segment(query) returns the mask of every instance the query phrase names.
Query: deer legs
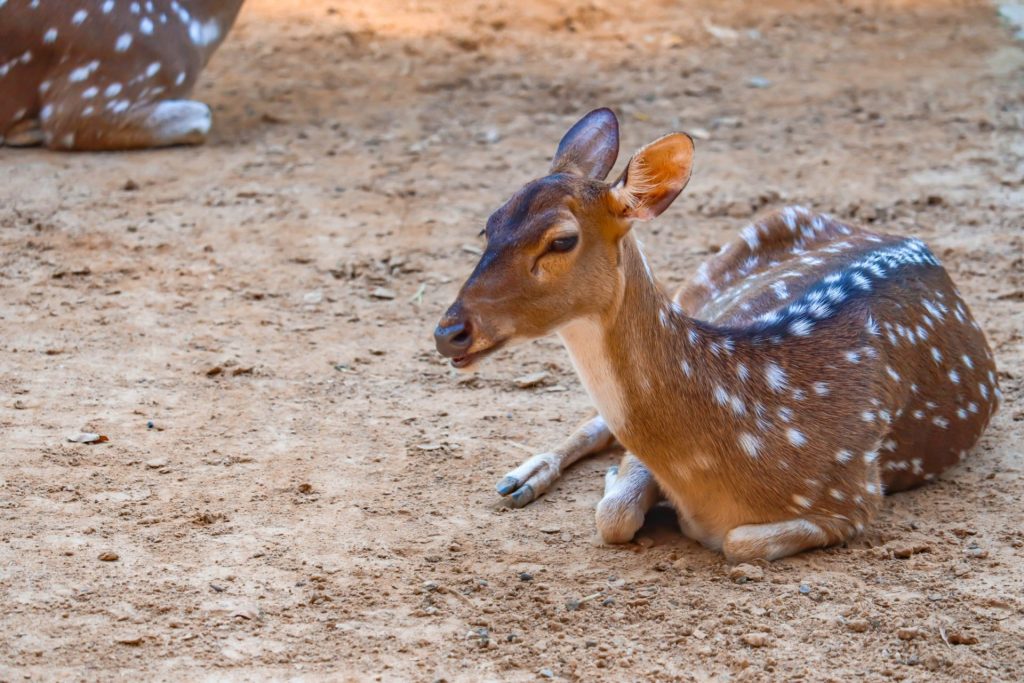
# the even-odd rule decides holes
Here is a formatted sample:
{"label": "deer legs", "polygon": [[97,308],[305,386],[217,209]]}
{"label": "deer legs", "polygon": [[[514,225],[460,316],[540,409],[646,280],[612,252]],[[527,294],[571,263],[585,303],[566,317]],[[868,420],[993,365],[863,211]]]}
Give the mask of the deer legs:
{"label": "deer legs", "polygon": [[840,544],[857,534],[853,524],[833,518],[809,516],[779,522],[745,525],[734,528],[726,536],[722,548],[727,561],[732,564],[757,560],[773,560],[789,556],[806,550]]}
{"label": "deer legs", "polygon": [[643,463],[632,454],[626,453],[619,466],[609,468],[605,478],[605,493],[597,508],[595,515],[596,523],[600,536],[605,543],[615,544],[629,542],[643,524],[647,513],[662,497],[660,490],[651,473]]}
{"label": "deer legs", "polygon": [[128,100],[99,101],[91,105],[88,100],[73,97],[74,105],[67,105],[64,100],[56,100],[44,106],[39,117],[44,141],[50,148],[76,150],[117,150],[199,144],[203,142],[211,126],[212,117],[209,107],[203,103],[190,100],[166,100],[147,103],[129,104]]}
{"label": "deer legs", "polygon": [[510,472],[497,483],[496,490],[503,496],[509,496],[509,501],[512,507],[519,508],[524,507],[549,489],[567,467],[584,457],[604,449],[613,443],[614,439],[604,420],[599,416],[585,422],[559,446],[551,451],[535,455]]}
{"label": "deer legs", "polygon": [[[534,455],[499,481],[496,487],[499,494],[509,497],[511,507],[522,508],[547,491],[567,467],[584,457],[609,447],[615,440],[603,419],[599,416],[584,423],[567,439],[552,451]],[[604,496],[597,507],[596,520],[601,539],[608,543],[624,543],[630,541],[642,525],[648,511],[661,497],[660,491],[649,470],[634,455],[626,453],[619,466],[612,466],[606,474]]]}
{"label": "deer legs", "polygon": [[14,124],[0,140],[0,144],[5,144],[12,147],[29,147],[41,144],[44,140],[44,135],[37,119],[27,119]]}

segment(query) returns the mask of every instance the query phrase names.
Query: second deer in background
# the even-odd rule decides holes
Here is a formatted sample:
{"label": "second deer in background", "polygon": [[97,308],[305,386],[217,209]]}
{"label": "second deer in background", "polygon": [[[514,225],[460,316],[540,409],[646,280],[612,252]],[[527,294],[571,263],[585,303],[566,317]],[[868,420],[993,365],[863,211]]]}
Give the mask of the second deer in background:
{"label": "second deer in background", "polygon": [[754,222],[700,267],[694,280],[673,298],[658,284],[629,223],[660,215],[689,182],[694,144],[684,133],[665,136],[636,152],[617,182],[603,182],[618,154],[618,122],[609,110],[596,110],[577,123],[561,141],[549,175],[526,185],[487,220],[487,249],[435,332],[437,349],[464,368],[511,342],[558,332],[599,413],[558,449],[531,458],[497,484],[520,507],[544,492],[569,464],[618,440],[628,451],[619,467],[610,469],[597,514],[598,530],[607,542],[626,542],[639,530],[650,507],[664,497],[674,506],[684,533],[736,561],[776,558],[844,542],[865,530],[886,493],[921,485],[961,461],[985,429],[1000,400],[993,358],[984,336],[945,270],[921,241],[875,233],[793,206]]}
{"label": "second deer in background", "polygon": [[213,119],[208,105],[187,98],[200,73],[233,24],[243,0],[109,0],[70,2],[63,0],[0,0],[0,142],[13,146],[44,144],[54,149],[81,150],[115,150],[203,143]]}

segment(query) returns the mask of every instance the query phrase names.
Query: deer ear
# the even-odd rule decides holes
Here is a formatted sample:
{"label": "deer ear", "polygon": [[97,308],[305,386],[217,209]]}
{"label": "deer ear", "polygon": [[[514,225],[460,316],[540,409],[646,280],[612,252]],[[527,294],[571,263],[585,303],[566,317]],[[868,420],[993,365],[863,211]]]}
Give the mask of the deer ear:
{"label": "deer ear", "polygon": [[554,157],[551,168],[551,173],[570,173],[602,181],[613,167],[618,155],[619,139],[618,122],[613,112],[605,107],[590,112],[574,125],[564,136],[559,145]]}
{"label": "deer ear", "polygon": [[650,220],[661,214],[675,199],[687,184],[691,175],[694,147],[692,139],[684,133],[673,133],[659,139],[640,149],[630,160],[624,172],[611,188],[611,195],[617,208],[623,217],[641,220]]}

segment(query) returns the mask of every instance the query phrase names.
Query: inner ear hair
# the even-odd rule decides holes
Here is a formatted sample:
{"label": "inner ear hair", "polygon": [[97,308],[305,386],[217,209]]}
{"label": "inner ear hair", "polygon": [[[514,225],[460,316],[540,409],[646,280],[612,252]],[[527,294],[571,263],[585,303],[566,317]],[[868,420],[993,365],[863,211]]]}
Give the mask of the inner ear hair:
{"label": "inner ear hair", "polygon": [[620,201],[627,212],[635,211],[642,206],[645,198],[657,189],[657,183],[651,171],[650,166],[644,158],[633,157],[619,178],[613,185],[612,189],[616,197]]}
{"label": "inner ear hair", "polygon": [[623,217],[641,220],[649,220],[661,214],[672,203],[689,181],[691,173],[694,149],[692,139],[684,133],[675,133],[665,136],[640,149],[630,160],[622,175],[611,187],[610,193]]}

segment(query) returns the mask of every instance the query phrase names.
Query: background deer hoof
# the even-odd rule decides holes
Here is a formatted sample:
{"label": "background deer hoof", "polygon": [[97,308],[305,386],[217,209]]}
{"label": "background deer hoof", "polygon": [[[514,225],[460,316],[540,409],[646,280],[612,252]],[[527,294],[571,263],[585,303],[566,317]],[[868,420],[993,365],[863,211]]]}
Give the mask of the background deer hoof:
{"label": "background deer hoof", "polygon": [[168,100],[157,104],[148,118],[147,123],[154,136],[157,145],[189,145],[202,144],[211,128],[212,122],[212,113],[209,106],[201,102],[186,100]]}

